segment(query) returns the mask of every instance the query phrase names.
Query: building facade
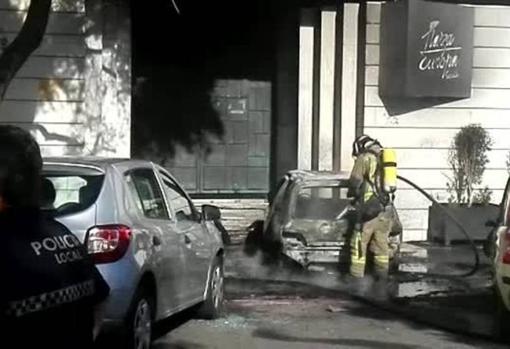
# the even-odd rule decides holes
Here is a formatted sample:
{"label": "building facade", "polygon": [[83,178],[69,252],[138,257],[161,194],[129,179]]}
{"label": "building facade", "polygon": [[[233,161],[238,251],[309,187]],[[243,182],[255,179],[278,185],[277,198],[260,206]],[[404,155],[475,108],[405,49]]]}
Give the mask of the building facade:
{"label": "building facade", "polygon": [[[294,169],[348,170],[352,167],[351,145],[356,136],[365,133],[379,139],[385,147],[396,148],[400,174],[415,182],[441,201],[448,199],[447,183],[451,173],[447,156],[454,136],[461,127],[473,123],[481,124],[489,133],[493,142],[482,184],[493,190],[492,203],[500,202],[508,174],[507,163],[510,146],[507,135],[510,131],[510,8],[501,1],[446,1],[459,10],[467,8],[472,15],[468,28],[456,33],[453,21],[435,19],[434,11],[422,12],[412,35],[404,38],[412,48],[422,44],[432,26],[453,43],[468,39],[462,48],[463,62],[469,62],[469,79],[465,95],[441,94],[441,83],[430,83],[426,96],[388,96],[382,82],[389,49],[399,46],[386,33],[382,1],[298,1],[259,1],[249,17],[243,18],[241,12],[201,14],[208,20],[204,29],[214,32],[209,36],[183,37],[181,46],[168,45],[183,54],[172,69],[180,74],[180,80],[162,79],[163,90],[173,84],[168,93],[201,95],[208,106],[207,115],[213,115],[222,126],[222,134],[203,147],[201,143],[191,149],[177,145],[173,154],[162,162],[202,202],[212,202],[220,205],[233,230],[240,233],[255,219],[263,217],[266,193],[286,171]],[[132,19],[129,1],[99,0],[55,0],[42,44],[17,74],[0,106],[0,122],[19,125],[32,131],[46,156],[87,155],[127,157],[138,152],[130,144],[139,127],[132,125],[132,56]],[[423,240],[427,238],[429,201],[403,183],[399,188],[396,204],[404,224],[406,240]],[[14,39],[22,26],[30,2],[25,0],[0,0],[0,51]],[[181,103],[180,122],[196,123],[192,132],[197,132],[204,120],[188,114],[201,112]],[[176,115],[163,95],[162,118],[169,118],[170,122],[160,124],[171,128]],[[168,66],[166,55],[156,67],[147,56],[146,70],[157,76]],[[193,50],[193,65],[189,67],[185,51],[209,42],[203,57],[200,49]],[[185,85],[189,72],[207,77]],[[147,120],[144,105],[136,117],[137,126]],[[230,41],[216,45],[213,38],[225,38],[227,33]],[[445,77],[455,80],[456,72],[447,71]],[[176,31],[187,19],[181,15],[182,22],[175,25]],[[439,48],[428,45],[432,54]],[[454,44],[446,51],[457,52]],[[402,0],[394,3],[410,3],[414,0]],[[204,21],[196,18],[193,27]],[[218,20],[209,18],[223,13]],[[223,31],[211,29],[219,25]]]}
{"label": "building facade", "polygon": [[[129,7],[120,2],[97,0],[57,0],[52,2],[47,28],[40,47],[29,57],[8,88],[5,98],[0,104],[0,123],[14,124],[30,130],[38,141],[44,156],[82,155],[98,155],[118,157],[130,157],[131,91],[131,46]],[[0,0],[0,51],[16,38],[25,20],[30,0]]]}
{"label": "building facade", "polygon": [[[385,29],[382,24],[382,2],[362,3],[346,3],[341,11],[337,8],[322,8],[319,15],[316,8],[311,17],[309,12],[302,12],[300,28],[299,111],[298,122],[298,167],[305,169],[350,169],[352,165],[351,144],[357,135],[368,134],[380,140],[383,145],[397,150],[399,173],[419,185],[441,202],[448,201],[447,183],[452,174],[448,160],[448,154],[454,137],[461,127],[474,123],[479,124],[487,130],[493,141],[486,170],[480,188],[487,186],[493,193],[491,202],[500,203],[508,175],[507,161],[509,152],[510,116],[510,8],[501,5],[459,4],[452,5],[454,14],[466,8],[472,15],[471,26],[463,31],[472,30],[472,47],[454,47],[470,57],[461,57],[460,62],[469,64],[471,78],[468,82],[468,97],[438,98],[441,94],[428,98],[409,98],[405,96],[386,97],[380,79],[382,58],[389,46],[393,49],[402,43],[387,38],[385,44],[381,36]],[[404,224],[405,240],[423,240],[427,239],[429,201],[409,186],[400,184],[396,204]],[[419,17],[424,19],[419,30],[423,34],[401,39],[413,41],[408,45],[422,45],[432,25],[440,24],[435,30],[442,35],[461,35],[441,30],[441,25],[449,25],[440,21],[441,13],[422,11]],[[429,87],[432,91],[441,89],[442,81],[439,77],[436,83]],[[406,57],[405,51],[397,65],[404,66]],[[339,80],[334,81],[335,69],[341,69]],[[405,30],[405,18],[401,17],[400,28]],[[340,94],[342,101],[335,106],[335,102]],[[334,36],[339,33],[343,35],[342,41]],[[399,75],[393,75],[391,80],[400,80]],[[320,110],[313,110],[318,100]],[[425,83],[416,82],[416,86],[423,87]],[[461,39],[454,38],[455,45]],[[339,12],[343,20],[338,21]],[[341,49],[334,48],[341,43]]]}
{"label": "building facade", "polygon": [[[368,134],[380,140],[384,146],[397,149],[399,173],[417,184],[441,202],[447,202],[450,195],[447,185],[453,173],[447,160],[454,136],[464,126],[477,123],[487,130],[493,142],[480,189],[487,187],[492,191],[491,203],[500,203],[508,175],[510,118],[510,41],[510,8],[502,2],[469,1],[468,5],[457,1],[429,2],[402,0],[393,3],[398,5],[421,3],[426,8],[414,11],[414,18],[390,22],[406,34],[393,39],[386,34],[396,29],[383,24],[382,10],[386,2],[349,1],[319,4],[302,4],[276,15],[274,73],[271,83],[271,144],[269,182],[274,184],[286,171],[294,168],[324,170],[350,170],[353,164],[352,143],[357,135]],[[400,183],[396,202],[404,227],[404,239],[408,241],[427,240],[430,201],[404,183]],[[391,64],[391,54],[397,59],[396,67],[406,67],[397,74],[411,75],[405,81],[398,75],[386,72],[386,77],[380,77],[383,64]],[[423,82],[416,71],[421,63],[423,69],[435,70],[435,78]],[[442,52],[455,52],[460,58],[452,57],[447,70],[440,63]],[[237,202],[236,207],[255,206],[252,200],[241,200],[242,190],[230,199]],[[427,41],[427,36],[444,35],[446,47],[434,46],[434,40]],[[402,84],[400,95],[387,91],[389,85]],[[407,46],[396,53],[391,53],[402,45],[404,40]],[[230,201],[215,201],[228,208]],[[417,65],[409,68],[406,59]],[[454,86],[461,79],[461,86]],[[459,73],[454,69],[459,64]]]}

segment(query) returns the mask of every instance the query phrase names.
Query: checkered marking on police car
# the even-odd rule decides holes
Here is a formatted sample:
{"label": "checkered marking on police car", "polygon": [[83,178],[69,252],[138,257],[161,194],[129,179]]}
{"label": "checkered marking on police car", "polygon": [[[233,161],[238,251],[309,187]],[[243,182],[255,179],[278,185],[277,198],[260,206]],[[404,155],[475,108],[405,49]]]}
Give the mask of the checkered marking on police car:
{"label": "checkered marking on police car", "polygon": [[8,303],[7,314],[10,316],[21,317],[25,315],[49,309],[61,305],[73,302],[86,297],[92,296],[95,291],[95,285],[93,279],[85,282],[61,289],[20,300]]}

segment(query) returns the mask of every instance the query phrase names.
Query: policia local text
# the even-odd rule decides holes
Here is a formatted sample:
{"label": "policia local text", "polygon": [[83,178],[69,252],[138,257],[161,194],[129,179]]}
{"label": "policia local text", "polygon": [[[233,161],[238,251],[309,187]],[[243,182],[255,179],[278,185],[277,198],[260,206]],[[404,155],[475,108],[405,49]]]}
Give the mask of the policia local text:
{"label": "policia local text", "polygon": [[31,242],[31,246],[37,256],[39,256],[43,253],[54,253],[54,256],[58,264],[62,264],[83,259],[82,253],[78,247],[80,247],[80,241],[73,235],[67,234],[69,235],[50,237],[44,238],[43,240]]}

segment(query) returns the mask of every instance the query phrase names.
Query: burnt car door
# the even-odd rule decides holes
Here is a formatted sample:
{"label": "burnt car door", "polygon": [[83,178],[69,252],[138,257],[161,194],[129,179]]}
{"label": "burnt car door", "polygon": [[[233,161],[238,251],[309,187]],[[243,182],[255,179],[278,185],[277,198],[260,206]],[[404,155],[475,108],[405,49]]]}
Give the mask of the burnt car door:
{"label": "burnt car door", "polygon": [[265,221],[264,222],[263,233],[265,234],[264,239],[267,241],[274,241],[280,239],[279,233],[284,222],[284,218],[288,205],[285,205],[284,198],[288,196],[287,190],[289,189],[291,181],[286,175],[279,182],[275,190],[268,195],[269,204]]}

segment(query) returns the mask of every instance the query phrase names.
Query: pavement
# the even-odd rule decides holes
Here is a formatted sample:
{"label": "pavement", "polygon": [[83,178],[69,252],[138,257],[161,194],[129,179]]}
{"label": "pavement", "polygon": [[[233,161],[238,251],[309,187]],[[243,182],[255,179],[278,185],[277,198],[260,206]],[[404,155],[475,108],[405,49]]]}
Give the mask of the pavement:
{"label": "pavement", "polygon": [[283,267],[277,268],[262,265],[260,256],[247,257],[240,248],[234,247],[228,251],[226,267],[226,276],[231,279],[289,281],[315,286],[341,293],[413,321],[453,332],[485,338],[492,338],[494,325],[493,320],[495,305],[491,285],[490,263],[479,248],[480,266],[476,275],[468,277],[459,276],[471,270],[475,261],[471,246],[464,244],[445,246],[423,243],[403,244],[399,272],[392,276],[390,287],[382,292],[374,286],[373,281],[368,278],[362,287],[356,286],[344,281],[333,273],[306,273],[288,270]]}
{"label": "pavement", "polygon": [[448,247],[424,244],[404,245],[400,271],[392,277],[392,286],[379,293],[368,277],[364,287],[354,286],[333,273],[323,272],[306,273],[281,266],[276,268],[264,266],[259,255],[247,257],[239,246],[227,250],[225,267],[227,300],[225,316],[215,321],[194,320],[191,312],[184,313],[162,325],[161,336],[154,344],[155,349],[221,348],[388,348],[505,348],[509,346],[492,341],[492,327],[493,301],[490,285],[490,262],[483,258],[479,272],[469,278],[455,276],[470,270],[473,262],[472,252],[468,246],[460,245]]}
{"label": "pavement", "polygon": [[153,349],[240,348],[260,348],[291,349],[312,348],[316,349],[331,348],[380,348],[403,349],[438,348],[490,348],[499,349],[505,346],[482,339],[451,333],[405,319],[393,313],[357,300],[341,292],[298,282],[228,278],[226,286],[227,300],[225,317],[212,321],[196,320],[187,315],[179,321],[172,320],[166,331],[172,330],[158,339],[154,344]]}

